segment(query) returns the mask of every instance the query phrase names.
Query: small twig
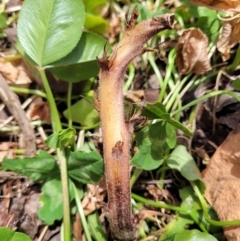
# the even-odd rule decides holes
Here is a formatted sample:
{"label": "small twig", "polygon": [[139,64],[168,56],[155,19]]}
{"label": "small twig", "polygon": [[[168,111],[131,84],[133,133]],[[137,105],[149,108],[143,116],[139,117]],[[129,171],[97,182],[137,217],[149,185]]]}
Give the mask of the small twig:
{"label": "small twig", "polygon": [[5,80],[1,74],[0,75],[0,97],[9,110],[12,114],[16,120],[18,122],[23,135],[23,147],[25,151],[25,156],[34,156],[36,152],[35,135],[34,131],[30,123],[30,122],[26,116],[24,111],[21,107],[20,101],[15,93],[11,91]]}
{"label": "small twig", "polygon": [[42,231],[37,241],[42,241],[45,235],[48,230],[48,226],[46,225]]}

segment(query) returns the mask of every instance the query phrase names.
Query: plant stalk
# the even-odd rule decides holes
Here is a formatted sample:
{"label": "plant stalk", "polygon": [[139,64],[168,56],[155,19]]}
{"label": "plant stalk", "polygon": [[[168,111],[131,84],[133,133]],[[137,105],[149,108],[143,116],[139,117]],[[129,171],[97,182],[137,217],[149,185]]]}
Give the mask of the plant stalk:
{"label": "plant stalk", "polygon": [[[63,221],[64,237],[64,241],[71,241],[71,235],[70,210],[69,191],[68,182],[67,163],[64,148],[57,148],[57,157],[59,161],[60,165],[60,169],[62,186],[63,208]],[[51,112],[51,120],[53,131],[54,133],[58,133],[62,130],[62,126],[57,108],[53,95],[46,76],[45,71],[44,69],[39,69],[40,74],[49,104]]]}
{"label": "plant stalk", "polygon": [[129,166],[130,158],[130,121],[125,122],[123,101],[122,82],[122,77],[129,63],[137,56],[142,54],[148,50],[142,46],[153,36],[162,30],[171,28],[174,20],[173,14],[167,14],[155,17],[153,19],[144,21],[136,25],[138,14],[136,6],[132,12],[130,17],[127,21],[126,27],[121,40],[111,56],[107,59],[107,52],[105,51],[102,59],[98,59],[98,63],[100,68],[100,86],[99,90],[100,112],[100,116],[102,125],[103,139],[103,145],[106,181],[108,193],[107,216],[110,224],[110,228],[115,238],[119,240],[134,240],[137,236],[137,222],[132,213],[131,203],[130,176],[130,170]]}

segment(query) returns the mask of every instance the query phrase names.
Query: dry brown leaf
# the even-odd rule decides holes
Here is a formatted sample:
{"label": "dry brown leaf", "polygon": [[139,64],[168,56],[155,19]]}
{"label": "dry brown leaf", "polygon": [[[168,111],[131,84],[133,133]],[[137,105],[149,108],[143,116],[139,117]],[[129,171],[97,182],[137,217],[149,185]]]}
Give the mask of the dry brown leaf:
{"label": "dry brown leaf", "polygon": [[98,209],[102,207],[103,201],[106,195],[106,183],[104,178],[102,179],[101,179],[98,185],[88,184],[88,191],[87,195],[83,198],[82,202],[82,206],[84,210],[84,214],[87,215],[91,214],[93,212]]}
{"label": "dry brown leaf", "polygon": [[50,108],[48,103],[43,101],[41,97],[36,97],[32,103],[31,103],[29,108],[27,112],[27,117],[31,120],[38,120],[38,119],[46,121],[46,123],[50,124],[51,122],[50,112]]}
{"label": "dry brown leaf", "polygon": [[1,142],[0,145],[0,163],[1,163],[4,157],[13,158],[14,158],[14,149],[17,149],[18,147],[17,143],[13,142]]}
{"label": "dry brown leaf", "polygon": [[127,91],[124,92],[124,98],[129,101],[133,103],[141,104],[150,103],[155,103],[158,99],[159,94],[160,90],[158,89],[145,89],[145,90]]}
{"label": "dry brown leaf", "polygon": [[161,228],[161,222],[162,222],[160,218],[159,217],[159,216],[162,217],[167,215],[162,212],[160,212],[152,210],[143,209],[138,213],[138,217],[141,221],[146,220],[151,220],[157,223],[158,227]]}
{"label": "dry brown leaf", "polygon": [[0,72],[10,85],[15,85],[19,87],[23,87],[28,88],[31,82],[32,82],[30,76],[29,78],[29,73],[23,61],[22,60],[18,60],[10,62],[5,61],[3,58],[0,58]]}
{"label": "dry brown leaf", "polygon": [[191,0],[191,2],[197,5],[204,6],[206,6],[215,10],[223,11],[240,12],[240,1],[238,0]]}
{"label": "dry brown leaf", "polygon": [[18,71],[16,67],[15,68],[11,62],[7,62],[2,58],[0,58],[0,72],[5,78],[6,79],[10,81],[10,82],[14,82],[17,78],[18,74]]}
{"label": "dry brown leaf", "polygon": [[81,215],[77,212],[75,216],[75,220],[73,224],[73,229],[74,237],[76,241],[82,241],[82,234],[83,228],[80,216]]}
{"label": "dry brown leaf", "polygon": [[230,57],[230,52],[231,48],[235,46],[239,41],[240,37],[240,17],[238,17],[228,21],[225,20],[223,23],[223,28],[222,33],[218,40],[217,45],[218,51],[222,53],[221,54],[223,61],[227,61]]}
{"label": "dry brown leaf", "polygon": [[191,71],[197,74],[203,74],[206,72],[211,70],[211,66],[208,57],[207,53],[208,39],[206,35],[199,29],[194,28],[190,28],[192,29],[185,30],[181,36],[179,37],[178,42],[176,62],[178,67],[179,72],[182,74],[188,73]]}
{"label": "dry brown leaf", "polygon": [[[240,199],[240,150],[239,146],[240,140],[240,123],[236,130],[231,132],[226,139],[218,148],[212,157],[209,164],[202,174],[203,180],[206,185],[205,197],[212,206],[218,215],[219,219],[223,221],[240,219],[240,211],[239,207]],[[224,233],[228,241],[240,241],[240,226],[236,226],[234,227],[230,227],[224,228]]]}
{"label": "dry brown leaf", "polygon": [[151,195],[158,201],[158,200],[162,200],[163,199],[170,203],[175,203],[174,199],[170,192],[168,190],[160,188],[160,187],[153,185],[148,185],[146,188]]}

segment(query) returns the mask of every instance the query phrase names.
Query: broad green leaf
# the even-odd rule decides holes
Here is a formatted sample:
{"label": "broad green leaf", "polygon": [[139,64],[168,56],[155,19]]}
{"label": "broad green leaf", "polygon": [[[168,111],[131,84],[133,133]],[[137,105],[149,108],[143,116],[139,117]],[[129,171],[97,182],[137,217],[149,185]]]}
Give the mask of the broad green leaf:
{"label": "broad green leaf", "polygon": [[[207,230],[214,234],[220,233],[222,232],[222,228],[220,227],[214,226],[209,223],[204,217],[203,213],[202,206],[198,198],[195,194],[193,189],[192,186],[188,186],[181,189],[180,189],[179,193],[182,201],[181,206],[183,208],[186,210],[187,210],[194,216],[198,218],[199,222],[203,224]],[[210,206],[207,207],[208,213],[208,214],[211,219],[218,220],[217,214],[215,212]]]}
{"label": "broad green leaf", "polygon": [[[186,215],[183,215],[177,214],[164,228],[158,241],[173,241],[176,234],[186,229],[190,225],[194,223],[193,220]],[[179,239],[178,241],[180,241]]]}
{"label": "broad green leaf", "polygon": [[76,122],[81,124],[84,129],[90,129],[95,126],[98,125],[99,125],[100,120],[99,119],[99,115],[95,108],[93,107],[94,103],[94,98],[90,95],[92,95],[92,92],[90,92],[88,96],[80,100],[73,105],[72,104],[71,108],[64,111],[63,114],[68,120],[70,115],[70,111],[71,111],[71,115],[72,121]]}
{"label": "broad green leaf", "polygon": [[191,18],[191,15],[185,5],[180,5],[182,6],[177,7],[174,13],[175,16],[177,16],[176,19],[177,22],[178,20],[179,17],[180,19],[181,17],[182,21],[187,22],[189,22]]}
{"label": "broad green leaf", "polygon": [[90,31],[97,32],[95,33],[103,34],[107,32],[108,24],[108,23],[104,18],[99,15],[92,14],[90,13],[86,13],[86,17],[85,28],[89,30]]}
{"label": "broad green leaf", "polygon": [[170,124],[163,121],[160,121],[156,123],[146,127],[141,130],[136,136],[136,140],[139,151],[136,153],[131,162],[131,164],[141,169],[147,170],[151,170],[155,169],[161,165],[163,161],[164,156],[168,150],[175,147],[176,141],[176,134],[175,129]]}
{"label": "broad green leaf", "polygon": [[46,142],[48,146],[49,147],[54,149],[61,148],[65,147],[72,146],[74,142],[76,133],[76,130],[72,128],[68,128],[63,130],[58,133],[54,133],[47,138]]}
{"label": "broad green leaf", "polygon": [[147,117],[148,119],[152,120],[157,119],[161,119],[168,122],[170,124],[176,128],[191,136],[192,136],[192,134],[184,125],[170,117],[170,114],[166,112],[166,110],[164,106],[160,103],[158,102],[154,104],[148,104],[144,109],[142,113],[142,115]]}
{"label": "broad green leaf", "polygon": [[149,120],[153,120],[155,119],[162,118],[160,117],[164,114],[167,114],[167,112],[163,104],[158,102],[154,104],[147,104],[147,106],[145,106],[143,110],[142,115],[147,117]]}
{"label": "broad green leaf", "polygon": [[231,86],[237,90],[240,90],[240,79],[235,79],[232,83],[231,85],[233,85]]}
{"label": "broad green leaf", "polygon": [[50,72],[58,78],[65,81],[74,83],[85,80],[88,80],[89,78],[97,76],[99,72],[99,68],[97,64],[96,60],[92,60],[92,61],[80,63],[78,64],[73,64],[60,67],[53,68],[49,69]]}
{"label": "broad green leaf", "polygon": [[[103,54],[104,48],[105,43],[106,45],[106,40],[99,35],[94,33],[84,32],[76,47],[73,50],[73,51],[63,58],[56,62],[51,64],[51,66],[49,66],[49,70],[56,76],[61,79],[66,81],[75,82],[89,78],[97,75],[99,71],[99,67],[97,65],[96,57],[101,58]],[[111,47],[107,46],[107,50]]]}
{"label": "broad green leaf", "polygon": [[90,0],[92,1],[87,0],[83,0],[86,12],[86,19],[84,27],[89,30],[98,33],[103,34],[107,31],[108,23],[98,12],[97,9],[102,6],[106,4],[106,0]]}
{"label": "broad green leaf", "polygon": [[167,161],[167,165],[171,168],[179,171],[183,177],[190,181],[201,180],[201,175],[199,170],[193,158],[188,152],[185,146],[181,145],[180,145],[176,147],[170,155]]}
{"label": "broad green leaf", "polygon": [[134,156],[131,161],[131,164],[139,168],[146,170],[153,170],[159,167],[163,162],[163,157],[160,152],[159,158],[155,159],[152,157],[151,148],[151,143],[144,142],[144,143],[139,149],[139,150]]}
{"label": "broad green leaf", "polygon": [[31,241],[31,238],[28,236],[26,234],[14,231],[8,228],[2,227],[0,227],[0,240],[3,241]]}
{"label": "broad green leaf", "polygon": [[45,66],[62,58],[72,51],[77,44],[81,36],[85,18],[84,4],[83,4],[82,0],[43,0],[39,1],[33,0],[25,0],[20,13],[18,24],[18,37],[26,53],[40,66]]}
{"label": "broad green leaf", "polygon": [[[188,22],[190,23],[185,25],[188,27],[192,27],[199,28],[213,41],[217,41],[216,40],[218,36],[219,29],[221,25],[221,21],[218,19],[216,11],[202,6],[197,7],[188,0],[182,0],[182,1],[187,7],[187,11],[190,16],[195,18],[195,22]],[[184,11],[183,13],[182,11],[183,15],[185,15]]]}
{"label": "broad green leaf", "polygon": [[92,1],[87,0],[83,0],[83,1],[85,8],[86,12],[89,12],[94,11],[95,8],[101,6],[105,5],[106,4],[106,0],[90,0]]}
{"label": "broad green leaf", "polygon": [[185,230],[176,234],[174,241],[206,241],[217,241],[217,239],[211,235],[207,233],[200,232],[199,230]]}
{"label": "broad green leaf", "polygon": [[102,224],[101,223],[98,215],[96,211],[94,214],[88,215],[87,219],[90,231],[94,239],[98,241],[106,241],[108,240],[105,234],[105,233],[102,228]]}
{"label": "broad green leaf", "polygon": [[[53,179],[50,180],[44,183],[42,187],[42,193],[39,199],[40,205],[41,203],[41,208],[39,209],[38,214],[39,218],[49,225],[53,224],[56,220],[58,220],[62,219],[63,215],[63,208],[62,187],[62,183],[59,176],[59,178]],[[74,198],[74,192],[73,185],[71,180],[69,180],[69,198],[71,202]]]}
{"label": "broad green leaf", "polygon": [[[172,241],[177,233],[178,233],[186,229],[191,225],[194,223],[194,222],[190,216],[190,215],[177,214],[171,222],[167,224],[163,231],[159,240],[160,241]],[[182,200],[181,206],[180,207],[186,210],[187,210],[196,216],[196,217],[199,216],[197,212],[202,209],[198,199],[194,194],[193,187],[192,189],[191,185],[180,190],[180,196]]]}
{"label": "broad green leaf", "polygon": [[59,169],[54,158],[48,153],[44,151],[41,151],[38,155],[38,156],[30,158],[29,157],[21,158],[8,159],[7,157],[4,157],[2,164],[2,169],[5,170],[10,170],[22,175],[26,176],[30,178],[34,181],[38,181],[47,180],[55,175],[59,175]]}
{"label": "broad green leaf", "polygon": [[41,202],[41,207],[38,213],[39,218],[49,225],[53,224],[55,220],[59,220],[62,218],[63,214],[63,210],[62,203],[63,205],[62,193],[61,180],[57,179],[52,179],[47,182],[44,183],[42,187],[42,193],[39,199],[40,204]]}
{"label": "broad green leaf", "polygon": [[188,186],[179,190],[179,193],[182,201],[181,206],[182,207],[189,210],[198,210],[202,208],[200,202],[199,204],[199,199],[197,197],[194,193],[192,186]]}
{"label": "broad green leaf", "polygon": [[68,162],[68,173],[71,178],[79,182],[84,183],[97,183],[103,175],[104,169],[103,159],[99,153],[95,151],[89,152],[88,153],[81,151],[76,151],[71,153]]}

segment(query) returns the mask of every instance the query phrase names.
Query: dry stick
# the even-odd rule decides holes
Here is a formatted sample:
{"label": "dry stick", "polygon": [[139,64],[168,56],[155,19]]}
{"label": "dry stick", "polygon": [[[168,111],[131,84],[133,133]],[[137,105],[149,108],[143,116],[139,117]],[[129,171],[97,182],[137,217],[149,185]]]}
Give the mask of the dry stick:
{"label": "dry stick", "polygon": [[174,20],[173,14],[167,14],[155,17],[151,20],[147,20],[135,25],[138,14],[137,8],[133,9],[130,19],[127,22],[125,31],[121,40],[108,60],[106,50],[102,59],[98,59],[98,63],[100,67],[100,86],[99,90],[100,112],[101,123],[102,123],[105,170],[108,194],[107,215],[110,225],[111,230],[115,238],[122,240],[134,240],[137,236],[137,221],[132,215],[130,191],[130,173],[129,169],[130,153],[130,140],[129,125],[125,123],[124,114],[122,83],[122,77],[127,66],[132,59],[148,50],[143,46],[150,38],[162,30],[172,28]]}
{"label": "dry stick", "polygon": [[11,113],[19,124],[21,130],[23,135],[23,148],[25,151],[25,156],[29,156],[30,157],[34,156],[36,152],[35,135],[34,131],[31,125],[29,120],[27,118],[24,111],[21,106],[21,104],[17,96],[9,87],[2,75],[0,73],[0,97]]}

